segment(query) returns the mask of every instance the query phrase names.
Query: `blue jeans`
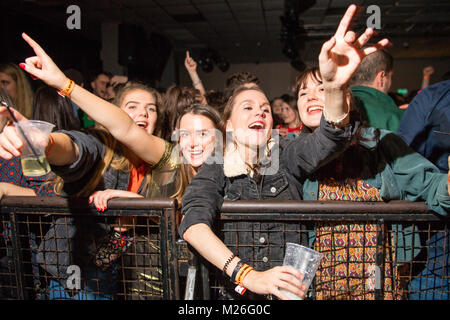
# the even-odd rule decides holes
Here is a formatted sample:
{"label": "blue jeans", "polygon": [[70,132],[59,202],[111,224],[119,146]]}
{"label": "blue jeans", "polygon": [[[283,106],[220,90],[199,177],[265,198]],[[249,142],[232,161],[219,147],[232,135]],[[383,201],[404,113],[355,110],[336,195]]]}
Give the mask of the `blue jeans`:
{"label": "blue jeans", "polygon": [[47,289],[49,298],[49,300],[113,300],[115,297],[116,287],[115,289],[116,281],[116,274],[114,266],[111,267],[114,271],[103,272],[96,267],[90,266],[85,269],[84,278],[81,282],[81,290],[72,297],[57,280],[51,280]]}
{"label": "blue jeans", "polygon": [[439,232],[430,237],[431,238],[427,241],[428,251],[428,261],[424,270],[410,282],[410,300],[449,300],[450,289],[449,268],[449,259],[450,249],[449,251],[450,240],[449,236],[445,237],[445,233],[448,235],[448,229],[446,232]]}

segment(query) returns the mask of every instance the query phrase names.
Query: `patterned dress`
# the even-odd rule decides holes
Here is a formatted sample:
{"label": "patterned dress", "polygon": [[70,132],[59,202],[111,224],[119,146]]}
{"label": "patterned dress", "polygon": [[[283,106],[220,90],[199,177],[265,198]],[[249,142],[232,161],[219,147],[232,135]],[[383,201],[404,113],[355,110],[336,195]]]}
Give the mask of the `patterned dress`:
{"label": "patterned dress", "polygon": [[22,167],[20,157],[14,157],[9,160],[4,159],[0,159],[0,182],[5,182],[17,185],[22,187],[29,188],[33,189],[36,193],[37,196],[54,196],[53,184],[47,181],[51,180],[55,175],[52,173],[37,177],[28,177],[23,175]]}
{"label": "patterned dress", "polygon": [[[376,265],[377,246],[377,225],[373,223],[317,223],[316,230],[314,249],[321,252],[324,256],[315,277],[316,295],[317,300],[375,300],[376,280],[384,270],[383,299],[401,299],[401,294],[397,271],[392,262],[395,261],[395,247],[391,236],[386,236],[385,243],[390,245],[385,246],[384,263],[381,268]],[[376,201],[382,201],[379,191],[361,180],[346,181],[345,184],[337,182],[332,179],[327,179],[319,184],[319,200]]]}

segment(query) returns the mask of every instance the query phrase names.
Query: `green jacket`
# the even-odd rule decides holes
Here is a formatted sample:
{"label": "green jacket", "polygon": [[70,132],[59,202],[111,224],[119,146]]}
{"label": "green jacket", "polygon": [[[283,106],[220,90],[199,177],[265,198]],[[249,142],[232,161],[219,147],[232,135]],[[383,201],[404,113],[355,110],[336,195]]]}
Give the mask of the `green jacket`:
{"label": "green jacket", "polygon": [[354,96],[356,97],[356,106],[361,115],[363,123],[371,127],[388,130],[396,133],[404,112],[404,110],[398,108],[398,107],[390,96],[374,88],[366,86],[355,86],[351,88]]}
{"label": "green jacket", "polygon": [[[368,176],[364,181],[379,190],[384,201],[395,200],[424,201],[429,209],[443,216],[447,216],[450,211],[450,197],[447,190],[447,175],[440,172],[437,167],[421,155],[413,150],[398,136],[387,130],[380,130],[380,136],[378,140],[359,142],[367,150],[363,154],[368,167],[376,168],[376,173]],[[401,250],[411,248],[414,242],[414,248],[419,248],[420,242],[418,232],[414,233],[414,238],[406,231],[406,236],[397,238],[397,260],[411,260],[411,250]],[[312,176],[303,183],[303,200],[317,200],[319,188],[319,182]],[[363,128],[362,137],[370,139],[374,137],[375,127]],[[412,226],[393,225],[395,231],[412,229]],[[415,249],[413,256],[419,254],[419,249]],[[310,245],[314,238],[310,236]]]}

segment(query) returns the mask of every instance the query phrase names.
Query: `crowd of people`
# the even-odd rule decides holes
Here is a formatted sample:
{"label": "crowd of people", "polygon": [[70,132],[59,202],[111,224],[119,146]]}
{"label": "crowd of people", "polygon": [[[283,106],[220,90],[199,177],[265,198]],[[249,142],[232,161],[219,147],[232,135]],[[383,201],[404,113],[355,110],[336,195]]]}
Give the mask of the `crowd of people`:
{"label": "crowd of people", "polygon": [[[292,267],[280,265],[283,244],[273,240],[265,246],[271,253],[268,260],[262,263],[247,251],[239,252],[233,249],[214,227],[214,220],[224,200],[315,200],[380,201],[399,200],[424,201],[429,209],[444,217],[450,212],[450,79],[429,86],[430,69],[425,70],[421,91],[410,101],[395,101],[390,93],[393,73],[393,58],[388,52],[389,41],[385,39],[369,45],[374,30],[368,28],[359,36],[349,29],[357,6],[348,7],[333,37],[324,43],[318,58],[318,66],[307,69],[297,76],[291,93],[269,99],[262,89],[259,78],[247,72],[239,72],[229,76],[222,91],[208,90],[197,73],[195,60],[186,52],[185,66],[193,86],[173,85],[161,92],[143,83],[101,71],[89,84],[92,90],[87,90],[82,75],[72,68],[62,72],[36,41],[23,33],[24,39],[36,53],[18,66],[10,63],[0,66],[0,99],[9,105],[17,120],[37,119],[53,123],[55,128],[46,144],[45,155],[53,170],[41,178],[23,176],[20,158],[23,143],[6,107],[0,107],[3,129],[0,135],[1,180],[0,195],[62,196],[87,197],[99,211],[106,211],[112,198],[163,197],[178,199],[182,206],[177,219],[179,235],[209,262],[223,272],[228,281],[248,290],[228,290],[227,297],[250,299],[269,297],[287,299],[281,288],[304,298],[307,289],[301,282],[303,275]],[[325,254],[316,277],[323,280],[315,285],[316,299],[374,299],[374,293],[363,289],[365,280],[376,260],[376,245],[364,250],[364,245],[377,243],[376,225],[370,224],[341,223],[316,223],[312,248]],[[428,263],[408,285],[417,293],[409,295],[408,299],[449,299],[449,280],[447,268],[449,242],[446,228],[427,239],[427,244],[436,248],[428,253]],[[119,216],[111,225],[108,241],[93,254],[93,265],[103,272],[110,270],[122,252],[109,244],[120,239],[129,243],[135,241],[129,233],[134,219]],[[400,268],[392,263],[400,252],[385,252],[384,299],[403,299],[406,289],[400,279]],[[25,73],[43,81],[45,85],[33,94]],[[419,239],[411,237],[408,245],[420,247]],[[242,244],[254,242],[250,235],[243,235]],[[356,249],[350,253],[345,250],[351,243]]]}

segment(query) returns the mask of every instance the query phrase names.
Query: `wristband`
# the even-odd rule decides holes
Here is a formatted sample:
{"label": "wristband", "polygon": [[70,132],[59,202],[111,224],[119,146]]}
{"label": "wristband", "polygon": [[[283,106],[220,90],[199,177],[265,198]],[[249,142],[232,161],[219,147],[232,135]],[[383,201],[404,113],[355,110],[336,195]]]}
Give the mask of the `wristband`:
{"label": "wristband", "polygon": [[54,140],[52,136],[50,134],[49,139],[50,139],[49,146],[48,150],[45,153],[46,158],[50,153],[52,150],[54,146]]}
{"label": "wristband", "polygon": [[68,79],[67,83],[64,89],[63,90],[59,90],[58,93],[61,96],[65,97],[69,96],[72,92],[75,86],[75,82],[73,80],[69,79]]}
{"label": "wristband", "polygon": [[430,78],[430,76],[428,75],[424,75],[423,78],[427,80],[431,79]]}
{"label": "wristband", "polygon": [[248,274],[249,273],[253,270],[255,270],[252,267],[248,266],[249,267],[245,269],[242,274],[239,280],[239,283],[242,287],[243,285],[243,281],[244,279]]}
{"label": "wristband", "polygon": [[242,282],[245,277],[248,273],[250,271],[254,269],[250,266],[246,264],[244,264],[244,265],[240,270],[238,273],[236,282],[234,283],[242,285]]}
{"label": "wristband", "polygon": [[246,291],[247,289],[244,287],[240,285],[238,285],[235,287],[235,291],[241,295],[243,295]]}
{"label": "wristband", "polygon": [[236,277],[244,262],[242,261],[244,260],[240,260],[237,264],[233,271],[231,278],[231,281],[235,283],[236,283]]}

